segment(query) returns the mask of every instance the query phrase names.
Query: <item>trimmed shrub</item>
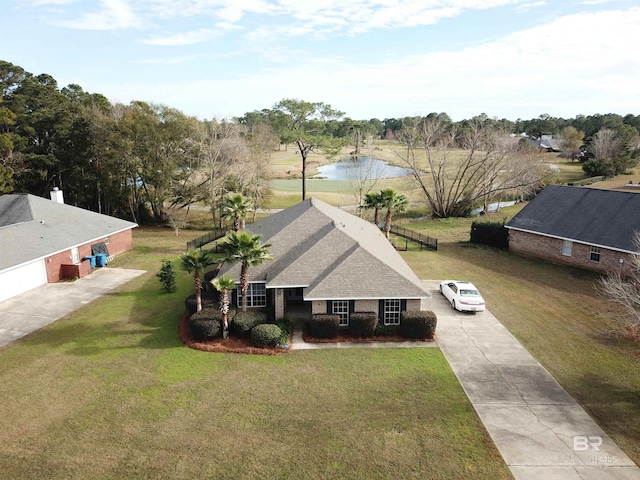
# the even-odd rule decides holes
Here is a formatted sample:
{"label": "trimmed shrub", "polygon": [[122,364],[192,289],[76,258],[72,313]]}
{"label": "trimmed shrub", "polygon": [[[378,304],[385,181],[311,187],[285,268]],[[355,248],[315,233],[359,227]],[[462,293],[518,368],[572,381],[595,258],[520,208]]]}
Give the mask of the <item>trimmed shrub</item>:
{"label": "trimmed shrub", "polygon": [[385,325],[382,323],[378,323],[375,328],[374,334],[378,336],[389,336],[389,337],[398,335],[398,325]]}
{"label": "trimmed shrub", "polygon": [[482,222],[474,221],[471,226],[470,239],[472,243],[482,244],[501,249],[508,249],[508,231],[502,222]]}
{"label": "trimmed shrub", "polygon": [[433,339],[435,333],[437,322],[437,318],[434,312],[430,311],[403,311],[401,314],[401,320],[399,328],[400,335],[405,338],[420,339]]}
{"label": "trimmed shrub", "polygon": [[[197,306],[196,301],[196,297],[195,293],[185,298],[185,307],[188,313],[192,314],[196,313]],[[206,293],[203,291],[201,296],[201,300],[203,309],[209,306],[213,306],[217,307],[216,300],[213,294]]]}
{"label": "trimmed shrub", "polygon": [[204,308],[199,312],[192,314],[189,320],[189,326],[192,338],[199,341],[203,341],[215,338],[221,335],[221,320],[222,316],[219,310],[212,308]]}
{"label": "trimmed shrub", "polygon": [[338,334],[340,319],[340,315],[326,314],[313,314],[310,322],[309,323],[309,332],[312,338],[336,338]]}
{"label": "trimmed shrub", "polygon": [[233,318],[230,325],[231,332],[240,337],[248,337],[253,327],[266,322],[266,315],[264,312],[254,311],[245,311],[247,312],[238,311]]}
{"label": "trimmed shrub", "polygon": [[278,325],[272,324],[259,324],[252,328],[251,331],[250,336],[252,344],[257,347],[276,347],[280,342],[282,334],[282,331]]}
{"label": "trimmed shrub", "polygon": [[379,318],[375,312],[355,312],[350,315],[348,329],[350,335],[356,338],[364,338],[373,336]]}
{"label": "trimmed shrub", "polygon": [[291,333],[292,329],[292,323],[288,320],[283,318],[276,321],[276,324],[280,329],[282,333],[280,339],[278,343],[279,346],[283,346],[289,343]]}

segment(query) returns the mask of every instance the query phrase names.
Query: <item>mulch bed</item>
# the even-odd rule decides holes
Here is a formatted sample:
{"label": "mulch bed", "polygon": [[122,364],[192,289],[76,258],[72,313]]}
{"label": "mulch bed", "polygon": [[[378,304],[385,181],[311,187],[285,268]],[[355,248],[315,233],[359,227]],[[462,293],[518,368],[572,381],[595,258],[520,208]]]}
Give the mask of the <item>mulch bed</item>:
{"label": "mulch bed", "polygon": [[307,333],[303,333],[303,340],[307,343],[361,343],[384,342],[434,342],[436,339],[410,339],[399,336],[377,336],[362,338],[356,338],[344,333],[339,333],[337,337],[328,339],[326,338],[320,338],[310,337]]}
{"label": "mulch bed", "polygon": [[[186,311],[179,323],[179,336],[181,340],[187,347],[202,351],[224,353],[236,353],[270,355],[276,355],[287,353],[289,349],[281,348],[267,347],[261,348],[253,346],[249,338],[228,337],[227,339],[218,338],[206,341],[197,341],[190,337],[189,322],[190,314]],[[345,333],[339,333],[336,338],[326,339],[311,337],[305,332],[302,339],[307,343],[346,343],[397,342],[434,342],[436,339],[409,339],[399,336],[376,336],[364,338],[355,338]]]}
{"label": "mulch bed", "polygon": [[190,315],[187,311],[183,316],[179,324],[179,336],[181,340],[187,347],[208,352],[231,353],[257,354],[266,355],[278,355],[288,352],[288,349],[280,348],[266,347],[262,348],[254,347],[248,338],[229,337],[226,339],[219,338],[206,341],[197,341],[191,338],[189,328],[189,321]]}

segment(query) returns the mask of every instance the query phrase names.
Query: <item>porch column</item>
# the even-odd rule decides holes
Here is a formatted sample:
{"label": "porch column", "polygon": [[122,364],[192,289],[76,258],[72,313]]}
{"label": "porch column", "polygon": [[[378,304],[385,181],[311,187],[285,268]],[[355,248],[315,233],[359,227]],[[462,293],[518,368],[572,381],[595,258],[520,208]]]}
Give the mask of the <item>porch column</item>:
{"label": "porch column", "polygon": [[274,305],[275,307],[275,318],[276,320],[284,318],[285,312],[285,302],[284,289],[276,288],[275,291]]}

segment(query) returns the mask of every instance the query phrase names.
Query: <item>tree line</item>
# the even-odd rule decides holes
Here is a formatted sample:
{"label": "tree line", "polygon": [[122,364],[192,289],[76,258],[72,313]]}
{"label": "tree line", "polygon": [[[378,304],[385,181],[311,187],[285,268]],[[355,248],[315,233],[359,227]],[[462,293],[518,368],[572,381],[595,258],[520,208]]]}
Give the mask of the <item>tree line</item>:
{"label": "tree line", "polygon": [[[424,117],[355,120],[327,104],[285,98],[270,108],[248,112],[237,118],[222,120],[200,120],[168,106],[135,101],[128,104],[112,103],[100,93],[87,93],[78,84],[60,88],[54,78],[46,74],[34,75],[9,62],[0,61],[0,194],[15,191],[45,196],[54,185],[65,190],[66,201],[80,207],[141,222],[182,222],[194,201],[210,205],[214,223],[220,220],[220,206],[228,192],[241,193],[257,208],[264,206],[268,195],[268,168],[270,152],[293,145],[301,157],[302,197],[306,197],[306,167],[311,152],[334,156],[346,146],[355,157],[375,139],[387,139],[401,144],[405,152],[401,158],[410,169],[437,217],[465,213],[473,202],[490,200],[510,188],[529,188],[542,178],[534,162],[523,162],[525,146],[515,147],[508,134],[525,134],[533,140],[551,134],[560,140],[564,154],[582,162],[587,175],[611,175],[627,171],[636,165],[640,135],[640,115],[599,114],[565,119],[542,115],[532,120],[495,119],[483,114],[456,123],[445,113],[432,113]],[[460,174],[451,179],[450,151],[461,148],[471,153],[464,162],[455,163]],[[510,172],[521,182],[507,181],[503,172]],[[425,161],[430,169],[428,178],[422,170]]]}

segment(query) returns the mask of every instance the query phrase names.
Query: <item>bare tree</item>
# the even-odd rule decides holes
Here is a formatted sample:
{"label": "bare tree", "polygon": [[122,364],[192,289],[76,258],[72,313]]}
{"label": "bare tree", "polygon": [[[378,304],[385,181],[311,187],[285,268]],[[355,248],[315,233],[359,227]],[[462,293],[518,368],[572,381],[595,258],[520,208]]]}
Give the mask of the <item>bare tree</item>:
{"label": "bare tree", "polygon": [[218,211],[218,203],[228,191],[225,186],[234,164],[242,164],[248,154],[248,148],[245,140],[242,136],[243,126],[231,122],[211,120],[203,122],[200,129],[199,142],[202,157],[201,161],[206,173],[203,183],[206,187],[202,195],[204,199],[211,209],[211,213],[214,225],[218,223],[219,218]]}
{"label": "bare tree", "polygon": [[632,267],[624,272],[629,274],[624,276],[621,270],[611,272],[598,280],[597,287],[598,293],[614,304],[622,307],[619,313],[614,313],[611,317],[617,323],[620,333],[636,340],[640,340],[640,233],[636,232],[634,239],[634,245],[638,254],[633,256]]}
{"label": "bare tree", "polygon": [[484,127],[480,121],[473,120],[461,130],[434,117],[423,119],[419,124],[409,125],[400,131],[399,140],[407,149],[398,155],[411,172],[412,177],[425,195],[435,217],[467,216],[476,204],[480,203],[487,207],[489,202],[508,192],[516,193],[541,183],[550,173],[548,167],[537,157],[526,155],[501,131]]}
{"label": "bare tree", "polygon": [[366,195],[371,192],[382,178],[384,167],[383,163],[373,161],[367,157],[353,156],[343,160],[346,164],[346,174],[358,206],[360,216],[362,218]]}
{"label": "bare tree", "polygon": [[590,143],[588,149],[596,159],[612,159],[618,152],[620,144],[620,139],[619,139],[616,131],[608,128],[603,128],[594,134]]}

